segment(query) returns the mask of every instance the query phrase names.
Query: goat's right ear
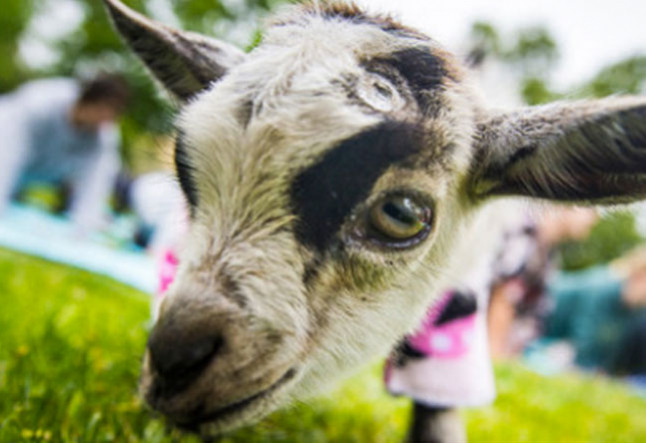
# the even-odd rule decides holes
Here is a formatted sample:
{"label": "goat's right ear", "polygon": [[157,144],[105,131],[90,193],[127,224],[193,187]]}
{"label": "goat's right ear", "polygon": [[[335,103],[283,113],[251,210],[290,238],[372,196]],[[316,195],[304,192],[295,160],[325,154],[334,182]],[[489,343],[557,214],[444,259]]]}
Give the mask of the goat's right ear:
{"label": "goat's right ear", "polygon": [[155,22],[128,8],[118,0],[104,0],[115,26],[128,44],[166,88],[182,101],[186,101],[199,92],[209,87],[209,85],[224,76],[229,69],[245,60],[245,54],[233,46],[198,34],[176,30]]}
{"label": "goat's right ear", "polygon": [[605,99],[576,102],[564,102],[536,107],[528,107],[491,115],[480,122],[475,140],[475,155],[470,176],[469,193],[477,200],[493,196],[521,196],[552,200],[594,204],[624,203],[646,198],[646,97],[613,97]]}

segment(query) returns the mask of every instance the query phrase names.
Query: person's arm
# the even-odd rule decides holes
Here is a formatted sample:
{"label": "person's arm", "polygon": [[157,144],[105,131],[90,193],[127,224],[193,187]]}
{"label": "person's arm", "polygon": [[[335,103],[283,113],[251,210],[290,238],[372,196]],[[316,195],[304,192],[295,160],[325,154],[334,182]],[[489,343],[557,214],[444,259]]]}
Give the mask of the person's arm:
{"label": "person's arm", "polygon": [[5,98],[4,101],[0,101],[0,136],[2,140],[0,150],[0,214],[4,211],[10,200],[20,178],[22,170],[28,158],[29,152],[29,141],[28,137],[29,126],[20,109],[15,106]]}
{"label": "person's arm", "polygon": [[153,228],[153,233],[147,248],[153,255],[163,254],[169,250],[176,250],[178,243],[184,237],[189,216],[185,200],[178,182],[169,171],[159,171],[145,174],[134,180],[129,193],[129,202],[133,210],[143,223]]}
{"label": "person's arm", "polygon": [[102,129],[98,140],[99,146],[97,154],[87,166],[85,170],[78,174],[73,184],[72,199],[70,211],[71,218],[81,233],[85,233],[100,228],[104,222],[104,211],[114,185],[120,166],[120,162],[118,149],[119,143],[119,136],[115,127],[107,127]]}

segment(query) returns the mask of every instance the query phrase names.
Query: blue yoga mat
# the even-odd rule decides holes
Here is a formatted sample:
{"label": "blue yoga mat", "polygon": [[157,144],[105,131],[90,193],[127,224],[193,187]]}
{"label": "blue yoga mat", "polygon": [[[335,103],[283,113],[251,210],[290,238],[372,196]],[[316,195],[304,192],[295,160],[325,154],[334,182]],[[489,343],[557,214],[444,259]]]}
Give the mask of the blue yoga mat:
{"label": "blue yoga mat", "polygon": [[127,231],[128,218],[118,219],[110,231],[82,238],[76,233],[71,223],[65,218],[49,214],[39,209],[13,203],[0,217],[0,246],[53,261],[65,264],[109,277],[145,292],[152,293],[157,289],[157,267],[154,259],[138,248],[128,243],[120,231]]}

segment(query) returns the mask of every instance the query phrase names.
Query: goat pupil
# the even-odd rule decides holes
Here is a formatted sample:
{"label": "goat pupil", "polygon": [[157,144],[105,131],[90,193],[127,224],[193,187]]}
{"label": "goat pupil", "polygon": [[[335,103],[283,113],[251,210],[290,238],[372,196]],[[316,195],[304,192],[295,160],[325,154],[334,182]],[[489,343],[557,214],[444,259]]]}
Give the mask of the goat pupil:
{"label": "goat pupil", "polygon": [[386,202],[383,207],[383,212],[390,217],[404,224],[410,224],[408,225],[416,224],[418,220],[413,211],[404,204],[397,204],[393,202]]}

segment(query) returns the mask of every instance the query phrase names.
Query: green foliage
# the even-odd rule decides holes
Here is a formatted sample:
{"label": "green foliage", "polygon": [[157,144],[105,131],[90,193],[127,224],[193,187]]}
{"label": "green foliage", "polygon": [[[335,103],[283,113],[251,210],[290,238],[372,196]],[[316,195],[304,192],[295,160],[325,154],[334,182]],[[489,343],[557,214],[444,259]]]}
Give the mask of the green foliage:
{"label": "green foliage", "polygon": [[577,95],[586,96],[604,97],[614,94],[634,94],[646,92],[646,55],[631,57],[602,69],[591,81],[581,87]]}
{"label": "green foliage", "polygon": [[496,58],[520,70],[524,75],[544,75],[552,68],[559,56],[557,44],[548,31],[542,27],[530,27],[517,30],[511,36],[503,38],[491,23],[477,21],[472,25],[470,35],[473,46],[485,52],[487,56]]}
{"label": "green foliage", "polygon": [[521,80],[521,96],[524,102],[530,105],[537,105],[551,102],[560,99],[561,95],[549,89],[547,83],[544,79],[537,77],[526,77]]}
{"label": "green foliage", "polygon": [[[0,442],[41,441],[198,442],[196,438],[172,429],[143,406],[136,393],[138,374],[147,333],[149,309],[147,296],[105,278],[39,260],[0,250],[0,291],[3,303],[0,312]],[[630,394],[622,386],[599,378],[573,376],[545,379],[511,363],[497,369],[499,396],[494,406],[466,412],[470,441],[646,441],[645,401]],[[389,397],[383,390],[380,363],[354,377],[328,396],[274,414],[259,424],[225,435],[219,442],[394,442],[403,440],[408,420],[408,400]]]}
{"label": "green foliage", "polygon": [[496,56],[500,56],[503,52],[501,48],[501,43],[499,34],[495,27],[491,23],[478,21],[472,24],[470,35],[471,41],[474,41],[474,46],[488,54]]}
{"label": "green foliage", "polygon": [[559,57],[558,45],[547,29],[540,27],[530,27],[517,30],[508,37],[502,37],[498,31],[491,23],[483,22],[475,22],[472,26],[470,36],[473,48],[472,55],[495,59],[504,64],[518,76],[520,85],[520,94],[524,102],[532,105],[546,103],[561,98],[561,95],[551,90],[548,79],[550,73]]}
{"label": "green foliage", "polygon": [[618,257],[633,248],[644,240],[637,231],[634,215],[626,211],[610,213],[599,221],[592,230],[589,237],[584,241],[564,243],[558,247],[563,269],[573,271],[608,262]]}
{"label": "green foliage", "polygon": [[219,1],[192,1],[182,0],[173,3],[173,9],[180,20],[184,23],[189,23],[193,25],[195,30],[200,32],[207,33],[212,29],[213,24],[222,19],[234,19],[235,15],[230,11]]}
{"label": "green foliage", "polygon": [[13,89],[20,84],[27,75],[25,67],[17,60],[19,38],[28,26],[36,4],[39,0],[3,0],[0,15],[0,59],[3,63],[0,67],[0,93],[8,91]]}
{"label": "green foliage", "polygon": [[535,64],[538,63],[546,63],[548,69],[558,57],[558,51],[556,43],[548,31],[542,27],[531,27],[519,31],[515,45],[507,52],[507,57],[513,60],[521,60],[527,63]]}
{"label": "green foliage", "polygon": [[646,55],[636,55],[603,68],[592,78],[577,85],[565,92],[556,92],[550,83],[548,75],[558,52],[555,42],[548,35],[539,33],[532,34],[535,40],[529,39],[517,45],[516,56],[502,58],[510,62],[517,58],[535,65],[543,63],[543,68],[538,70],[541,75],[536,75],[536,70],[525,68],[525,74],[521,79],[521,95],[525,102],[531,105],[546,103],[566,97],[588,98],[593,97],[605,97],[616,94],[637,94],[646,92]]}

